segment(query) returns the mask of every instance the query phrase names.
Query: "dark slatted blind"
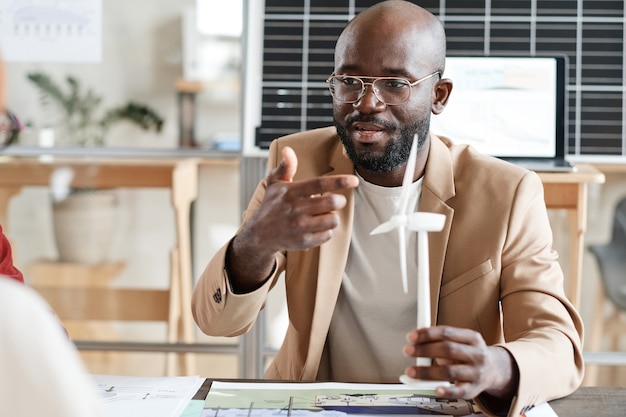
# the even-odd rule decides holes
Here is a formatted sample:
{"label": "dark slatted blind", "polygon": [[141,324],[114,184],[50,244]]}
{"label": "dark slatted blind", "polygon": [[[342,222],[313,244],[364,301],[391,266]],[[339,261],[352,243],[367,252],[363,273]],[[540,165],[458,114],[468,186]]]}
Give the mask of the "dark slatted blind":
{"label": "dark slatted blind", "polygon": [[[611,155],[626,156],[626,137],[623,127],[626,117],[624,113],[625,88],[624,49],[624,0],[487,0],[483,1],[451,0],[414,1],[437,15],[444,24],[448,34],[448,55],[512,55],[523,56],[567,54],[570,62],[569,81],[569,137],[566,151],[571,155]],[[334,43],[349,18],[378,1],[372,0],[265,0],[264,33],[264,50],[262,74],[262,110],[261,125],[257,130],[256,145],[265,149],[275,137],[299,131],[332,124],[332,105],[324,80],[332,72]]]}

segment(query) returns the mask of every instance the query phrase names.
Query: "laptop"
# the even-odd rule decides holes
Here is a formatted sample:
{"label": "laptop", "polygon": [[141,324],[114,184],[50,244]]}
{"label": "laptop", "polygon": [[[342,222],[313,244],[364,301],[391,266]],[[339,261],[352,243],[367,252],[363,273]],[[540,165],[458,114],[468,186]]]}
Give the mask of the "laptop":
{"label": "laptop", "polygon": [[444,77],[453,80],[453,89],[447,105],[442,114],[431,117],[431,129],[433,133],[447,137],[456,143],[468,143],[479,151],[540,172],[570,172],[576,169],[565,157],[565,146],[567,138],[567,80],[568,62],[566,56],[536,57],[485,57],[453,56],[447,58]]}

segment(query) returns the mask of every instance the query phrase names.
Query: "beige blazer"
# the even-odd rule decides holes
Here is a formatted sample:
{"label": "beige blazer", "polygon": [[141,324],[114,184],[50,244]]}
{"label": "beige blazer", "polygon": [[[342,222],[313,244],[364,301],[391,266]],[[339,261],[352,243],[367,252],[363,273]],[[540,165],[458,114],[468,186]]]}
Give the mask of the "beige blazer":
{"label": "beige blazer", "polygon": [[[478,153],[466,145],[453,145],[448,139],[430,135],[431,142],[419,210],[446,215],[444,231],[429,234],[430,281],[433,324],[443,324],[472,329],[481,333],[489,345],[500,344],[512,353],[520,370],[519,390],[509,415],[518,415],[521,408],[569,394],[579,386],[584,369],[581,350],[582,324],[580,317],[564,294],[563,274],[552,246],[552,234],[545,206],[541,181],[535,173]],[[201,276],[194,291],[192,306],[196,322],[205,333],[216,336],[236,336],[248,331],[263,307],[267,294],[284,270],[289,319],[289,326],[282,346],[266,373],[267,378],[291,380],[315,380],[347,258],[353,222],[353,191],[346,191],[348,204],[340,213],[340,223],[331,240],[317,248],[280,254],[277,258],[277,269],[266,285],[251,294],[237,295],[230,292],[224,269],[224,260],[227,244],[214,256]],[[291,146],[299,157],[296,180],[323,175],[354,173],[354,167],[346,155],[333,126],[292,135],[273,141],[269,153],[268,168],[272,169],[280,162],[281,148]],[[266,185],[263,180],[256,190],[244,215],[244,222],[261,203]]]}

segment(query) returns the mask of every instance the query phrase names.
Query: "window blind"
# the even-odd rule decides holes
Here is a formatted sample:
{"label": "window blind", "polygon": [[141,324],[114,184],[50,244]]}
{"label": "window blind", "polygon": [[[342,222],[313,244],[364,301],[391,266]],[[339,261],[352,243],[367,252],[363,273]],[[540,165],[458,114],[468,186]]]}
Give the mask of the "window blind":
{"label": "window blind", "polygon": [[[568,140],[566,147],[568,155],[609,155],[626,156],[626,135],[624,131],[624,87],[626,75],[624,67],[624,0],[489,0],[479,1],[453,0],[414,1],[434,14],[444,23],[447,35],[448,55],[528,56],[563,54],[569,56],[568,105]],[[373,0],[265,0],[264,17],[261,123],[256,132],[256,146],[266,149],[272,140],[282,135],[332,124],[332,102],[324,80],[332,72],[334,44],[343,27],[355,14],[378,2]]]}

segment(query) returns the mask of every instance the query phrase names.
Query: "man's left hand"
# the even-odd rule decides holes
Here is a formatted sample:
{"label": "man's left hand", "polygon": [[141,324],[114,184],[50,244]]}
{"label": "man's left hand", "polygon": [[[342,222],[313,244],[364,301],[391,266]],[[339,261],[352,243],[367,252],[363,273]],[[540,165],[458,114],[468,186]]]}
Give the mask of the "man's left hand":
{"label": "man's left hand", "polygon": [[448,386],[437,387],[436,394],[443,398],[459,398],[470,399],[476,397],[483,392],[500,399],[511,399],[517,390],[519,379],[517,366],[513,358],[507,350],[498,346],[487,346],[482,336],[477,331],[447,326],[436,326],[428,328],[416,329],[407,335],[408,344],[404,348],[405,356],[433,358],[433,366],[425,367],[414,366],[407,368],[406,373],[409,377],[425,380],[443,380],[453,382]]}

